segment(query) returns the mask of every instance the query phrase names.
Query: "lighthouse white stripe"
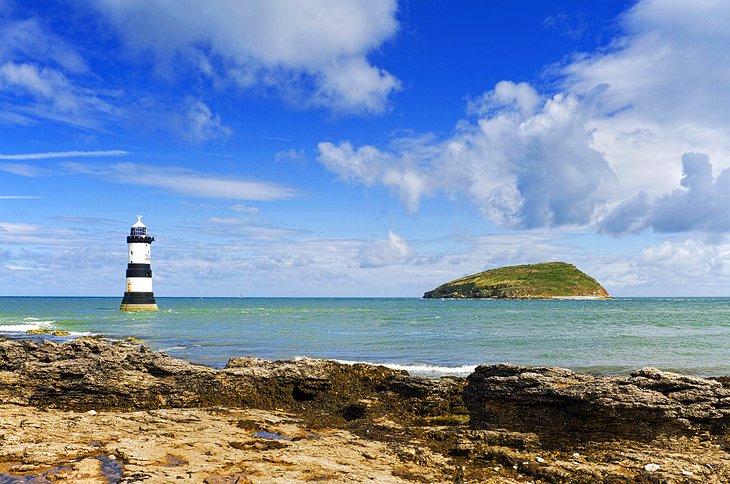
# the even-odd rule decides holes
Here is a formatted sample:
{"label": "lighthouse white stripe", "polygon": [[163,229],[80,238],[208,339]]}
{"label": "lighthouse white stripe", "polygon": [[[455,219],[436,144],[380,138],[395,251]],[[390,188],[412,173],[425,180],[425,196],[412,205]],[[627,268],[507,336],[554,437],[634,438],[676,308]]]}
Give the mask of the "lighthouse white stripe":
{"label": "lighthouse white stripe", "polygon": [[128,262],[131,263],[150,264],[151,260],[150,253],[150,244],[146,243],[128,243]]}
{"label": "lighthouse white stripe", "polygon": [[132,277],[126,278],[127,284],[126,292],[153,292],[152,287],[152,278],[138,277]]}

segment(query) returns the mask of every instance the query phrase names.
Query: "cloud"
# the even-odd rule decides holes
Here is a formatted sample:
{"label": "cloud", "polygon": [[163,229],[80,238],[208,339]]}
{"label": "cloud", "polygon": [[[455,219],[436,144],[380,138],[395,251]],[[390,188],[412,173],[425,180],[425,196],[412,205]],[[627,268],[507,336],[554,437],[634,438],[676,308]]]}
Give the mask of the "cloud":
{"label": "cloud", "polygon": [[127,225],[119,221],[107,218],[99,217],[73,216],[52,216],[47,218],[69,224],[75,225],[79,227],[98,226],[104,226],[117,227]]}
{"label": "cloud", "polygon": [[53,246],[72,246],[77,243],[75,236],[78,236],[73,231],[67,230],[48,229],[35,224],[8,222],[0,222],[0,241],[8,245],[30,245]]}
{"label": "cloud", "polygon": [[[620,34],[609,44],[592,52],[576,53],[543,72],[554,92],[541,92],[527,82],[501,81],[484,94],[468,101],[464,118],[456,121],[453,134],[438,139],[428,134],[398,138],[383,146],[366,145],[354,146],[348,140],[319,143],[319,162],[345,181],[370,186],[385,186],[398,196],[409,211],[416,212],[423,198],[439,196],[468,201],[499,226],[517,228],[562,227],[589,227],[612,233],[637,233],[650,228],[660,232],[692,231],[719,232],[730,230],[726,214],[718,207],[725,203],[726,170],[730,168],[730,115],[724,105],[730,97],[730,59],[724,46],[730,43],[730,13],[723,1],[711,0],[691,4],[677,0],[641,0],[619,17]],[[712,154],[719,176],[714,180],[706,162],[683,162],[684,172],[674,160],[691,151]],[[564,29],[563,18],[559,16],[546,20],[546,27]],[[680,181],[684,189],[675,190]]]}
{"label": "cloud", "polygon": [[579,55],[570,59],[557,70],[564,90],[579,94],[588,93],[598,85],[608,86],[597,112],[588,124],[594,132],[593,147],[604,154],[628,192],[647,191],[650,196],[665,192],[676,186],[681,174],[678,169],[672,169],[670,164],[684,152],[703,151],[724,162],[719,168],[730,168],[730,141],[726,135],[730,125],[730,114],[725,108],[725,100],[730,98],[730,58],[725,47],[730,41],[730,14],[725,3],[719,0],[708,0],[690,3],[679,0],[646,0],[638,2],[621,17],[620,22],[623,32],[607,48]]}
{"label": "cloud", "polygon": [[92,176],[113,182],[154,187],[189,196],[216,199],[229,199],[263,201],[269,201],[293,198],[301,195],[297,190],[279,184],[226,177],[218,177],[199,173],[176,167],[166,167],[150,166],[133,163],[120,163],[104,166],[69,162],[61,165],[70,172]]}
{"label": "cloud", "polygon": [[38,19],[30,18],[16,21],[7,21],[0,24],[0,59],[13,59],[32,58],[40,61],[54,64],[66,71],[80,74],[87,73],[89,69],[87,63],[74,47],[58,36],[44,28]]}
{"label": "cloud", "polygon": [[602,155],[590,147],[592,133],[584,127],[591,99],[560,94],[544,99],[528,85],[503,82],[470,104],[469,111],[483,115],[476,122],[461,120],[452,136],[440,141],[428,136],[395,139],[392,143],[393,149],[387,152],[368,145],[355,148],[348,142],[321,142],[318,146],[320,163],[345,180],[366,185],[382,184],[398,194],[409,211],[416,211],[422,198],[440,193],[455,198],[465,198],[479,207],[486,217],[503,226],[529,228],[589,224],[598,209],[610,199],[615,180],[613,173]]}
{"label": "cloud", "polygon": [[243,236],[251,240],[272,241],[303,234],[305,231],[296,229],[251,223],[250,220],[243,218],[221,217],[211,217],[206,225],[200,230],[218,237],[233,238],[239,238]]}
{"label": "cloud", "polygon": [[37,177],[51,174],[53,172],[45,168],[38,167],[33,165],[8,163],[0,163],[0,171],[2,171],[16,175],[28,177]]}
{"label": "cloud", "polygon": [[242,89],[262,88],[277,91],[283,98],[303,106],[321,106],[336,112],[378,113],[386,109],[388,96],[401,85],[391,73],[370,64],[367,55],[394,36],[398,29],[395,0],[347,0],[332,2],[324,0],[220,1],[211,3],[191,1],[172,3],[164,1],[130,2],[104,0],[94,5],[119,34],[131,52],[142,54],[152,54],[159,70],[170,75],[178,68],[192,69],[219,82],[233,83]]}
{"label": "cloud", "polygon": [[555,31],[560,35],[569,38],[573,40],[577,40],[584,36],[589,27],[588,22],[581,15],[573,16],[563,13],[548,16],[543,22],[544,27]]}
{"label": "cloud", "polygon": [[116,156],[128,155],[128,152],[123,150],[98,150],[96,151],[75,151],[53,152],[18,154],[0,154],[0,160],[35,160],[61,158],[99,157]]}
{"label": "cloud", "polygon": [[0,200],[19,199],[38,199],[41,197],[37,196],[28,196],[8,195],[0,195]]}
{"label": "cloud", "polygon": [[[123,150],[98,150],[96,151],[73,151],[32,153],[18,154],[0,154],[0,160],[15,160],[30,161],[50,159],[76,158],[97,157],[108,157],[123,156],[129,153]],[[27,177],[49,176],[55,173],[53,169],[46,168],[28,164],[14,163],[0,163],[0,170],[12,174]]]}
{"label": "cloud", "polygon": [[602,220],[601,227],[604,231],[611,233],[637,232],[646,228],[651,228],[658,232],[674,232],[697,231],[722,233],[730,231],[730,169],[725,169],[715,178],[713,174],[712,166],[707,155],[699,153],[685,153],[682,158],[682,163],[684,176],[681,180],[681,188],[662,195],[651,201],[644,191],[617,207]]}
{"label": "cloud", "polygon": [[405,240],[390,230],[386,239],[380,239],[366,244],[358,251],[358,258],[359,266],[363,268],[374,268],[383,267],[396,264],[401,264],[412,255],[413,251]]}
{"label": "cloud", "polygon": [[0,106],[23,119],[47,119],[71,124],[90,129],[102,129],[105,119],[111,116],[119,116],[121,110],[101,97],[98,92],[75,83],[68,79],[62,71],[51,67],[43,67],[31,62],[6,62],[0,66],[0,92],[5,94],[6,99]]}
{"label": "cloud", "polygon": [[623,291],[650,296],[659,296],[674,295],[681,296],[712,295],[727,296],[727,288],[730,283],[730,244],[724,239],[714,241],[695,237],[682,238],[667,240],[644,248],[634,256],[622,255],[623,265],[608,270],[616,275],[607,277],[607,282],[618,283]]}
{"label": "cloud", "polygon": [[184,139],[195,144],[200,144],[207,141],[227,138],[231,136],[234,131],[229,127],[224,125],[219,115],[214,115],[210,108],[206,104],[201,101],[189,100],[187,109],[179,118],[178,128]]}
{"label": "cloud", "polygon": [[305,155],[303,149],[291,149],[289,150],[278,151],[275,155],[274,158],[276,162],[283,161],[287,161],[300,162],[306,160]]}
{"label": "cloud", "polygon": [[260,209],[256,207],[249,206],[242,204],[236,204],[230,207],[232,211],[251,214],[255,214],[259,213]]}

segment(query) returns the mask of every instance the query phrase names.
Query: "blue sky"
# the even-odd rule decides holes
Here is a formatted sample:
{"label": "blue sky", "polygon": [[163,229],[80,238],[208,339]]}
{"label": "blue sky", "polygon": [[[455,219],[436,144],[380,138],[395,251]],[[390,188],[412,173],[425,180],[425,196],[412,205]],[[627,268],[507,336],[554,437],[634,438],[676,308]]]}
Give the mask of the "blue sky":
{"label": "blue sky", "polygon": [[155,294],[162,296],[417,296],[447,280],[502,265],[558,260],[574,263],[619,296],[688,295],[730,295],[730,114],[729,11],[722,1],[513,1],[269,0],[167,1],[159,0],[0,1],[0,295],[122,295],[126,262],[125,234],[140,212],[156,240],[152,248]]}

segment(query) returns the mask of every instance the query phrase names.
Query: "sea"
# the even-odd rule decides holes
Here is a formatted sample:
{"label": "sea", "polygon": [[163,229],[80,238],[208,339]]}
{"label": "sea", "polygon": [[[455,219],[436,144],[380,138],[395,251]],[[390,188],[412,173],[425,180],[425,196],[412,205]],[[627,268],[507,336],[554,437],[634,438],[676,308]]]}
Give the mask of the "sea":
{"label": "sea", "polygon": [[[114,340],[137,338],[152,349],[196,363],[222,368],[230,357],[251,356],[269,359],[324,358],[347,362],[369,362],[428,376],[467,376],[477,365],[500,363],[536,366],[557,366],[599,374],[627,374],[646,365],[684,374],[703,376],[730,375],[730,298],[618,298],[607,300],[451,300],[400,298],[158,298],[159,312],[119,312],[119,297],[0,297],[0,335],[10,338],[30,338],[60,341],[73,337],[94,335]],[[70,331],[70,336],[32,336],[25,333],[32,329]]]}

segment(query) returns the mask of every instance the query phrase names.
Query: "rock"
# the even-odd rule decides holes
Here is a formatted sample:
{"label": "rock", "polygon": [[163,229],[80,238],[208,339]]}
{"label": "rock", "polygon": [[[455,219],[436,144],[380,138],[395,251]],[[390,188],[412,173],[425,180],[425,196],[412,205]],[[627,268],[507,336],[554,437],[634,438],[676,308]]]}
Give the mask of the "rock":
{"label": "rock", "polygon": [[647,368],[635,372],[629,377],[600,376],[576,373],[566,369],[551,367],[532,368],[509,365],[479,366],[467,379],[468,383],[464,391],[464,401],[469,411],[471,425],[478,428],[503,428],[516,431],[529,431],[537,433],[544,444],[559,446],[574,442],[628,439],[648,442],[661,435],[695,435],[702,432],[723,433],[730,416],[730,391],[717,381],[680,375]]}
{"label": "rock", "polygon": [[[695,378],[645,368],[623,377],[587,375],[560,368],[531,368],[508,365],[481,366],[467,378],[424,378],[374,365],[347,365],[325,360],[268,361],[255,358],[232,358],[223,370],[194,365],[136,345],[86,338],[61,343],[0,339],[0,462],[37,466],[31,479],[82,479],[100,472],[107,478],[124,474],[125,482],[174,479],[202,482],[233,482],[245,475],[252,482],[268,482],[273,465],[281,475],[302,480],[357,480],[375,473],[381,481],[482,482],[486,471],[509,482],[649,482],[645,462],[679,476],[680,469],[702,469],[702,478],[709,482],[730,482],[730,456],[727,438],[730,419],[730,381]],[[15,478],[15,466],[0,466],[0,482]],[[351,472],[350,461],[359,466],[358,479],[336,473],[333,462],[345,473]],[[306,471],[296,464],[312,460],[326,464]],[[251,463],[260,474],[248,472]]]}
{"label": "rock", "polygon": [[233,358],[223,370],[193,364],[124,342],[111,342],[90,338],[80,338],[63,343],[8,340],[0,340],[0,371],[11,372],[18,378],[0,378],[0,396],[3,400],[38,406],[84,410],[92,406],[100,410],[222,406],[269,408],[300,408],[304,405],[314,410],[339,411],[349,403],[385,386],[390,378],[406,373],[374,365],[347,365],[325,360],[308,359],[274,362],[252,358]]}
{"label": "rock", "polygon": [[644,470],[648,472],[655,472],[660,469],[660,466],[657,464],[653,463],[649,463],[644,466]]}
{"label": "rock", "polygon": [[69,336],[71,333],[68,331],[59,330],[45,329],[31,329],[26,331],[26,334],[33,335],[42,335],[63,336]]}
{"label": "rock", "polygon": [[437,378],[430,378],[416,377],[405,374],[397,374],[387,381],[387,390],[395,393],[408,412],[423,416],[434,416],[458,413],[466,413],[463,404],[462,396],[466,381],[462,378],[449,377]]}

